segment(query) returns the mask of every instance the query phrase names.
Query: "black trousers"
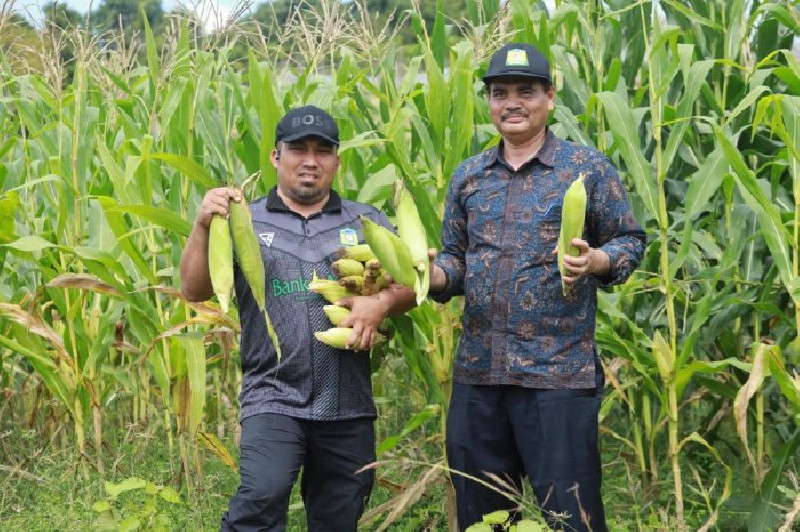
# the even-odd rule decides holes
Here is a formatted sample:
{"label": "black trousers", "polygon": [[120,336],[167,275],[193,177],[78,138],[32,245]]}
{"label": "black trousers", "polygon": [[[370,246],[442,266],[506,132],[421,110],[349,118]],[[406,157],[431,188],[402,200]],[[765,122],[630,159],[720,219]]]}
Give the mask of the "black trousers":
{"label": "black trousers", "polygon": [[242,420],[241,460],[240,464],[241,484],[222,517],[220,531],[284,531],[291,492],[302,466],[301,491],[307,514],[307,530],[314,532],[354,532],[374,483],[374,470],[356,473],[363,466],[375,460],[373,419],[363,419],[340,421],[309,421],[276,414],[260,414]]}
{"label": "black trousers", "polygon": [[[514,386],[478,386],[459,384],[453,385],[447,429],[447,447],[449,467],[496,485],[483,472],[488,472],[507,480],[521,493],[522,479],[527,476],[535,492],[541,508],[551,527],[571,531],[606,531],[601,493],[601,466],[598,443],[598,414],[602,392],[602,373],[598,380],[599,390],[552,390],[530,389]],[[463,531],[470,525],[482,520],[482,516],[496,510],[505,509],[513,512],[515,505],[507,497],[455,473],[451,475],[455,487],[459,528]]]}

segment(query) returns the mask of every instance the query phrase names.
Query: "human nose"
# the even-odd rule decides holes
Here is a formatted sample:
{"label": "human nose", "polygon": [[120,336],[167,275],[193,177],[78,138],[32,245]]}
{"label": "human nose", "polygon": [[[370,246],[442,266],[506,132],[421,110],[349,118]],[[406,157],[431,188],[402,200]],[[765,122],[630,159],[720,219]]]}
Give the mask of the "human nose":
{"label": "human nose", "polygon": [[308,150],[304,155],[302,161],[302,165],[308,167],[314,167],[318,166],[317,155],[313,150]]}
{"label": "human nose", "polygon": [[506,99],[505,104],[506,109],[511,110],[517,109],[521,108],[521,103],[520,99],[516,93],[510,93]]}

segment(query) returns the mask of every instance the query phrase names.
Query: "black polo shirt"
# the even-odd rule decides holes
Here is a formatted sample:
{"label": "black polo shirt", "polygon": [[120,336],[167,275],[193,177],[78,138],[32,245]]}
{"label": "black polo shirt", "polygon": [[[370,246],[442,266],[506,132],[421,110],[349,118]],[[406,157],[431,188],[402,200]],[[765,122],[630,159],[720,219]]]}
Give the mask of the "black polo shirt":
{"label": "black polo shirt", "polygon": [[240,400],[243,418],[262,413],[277,413],[310,420],[342,420],[377,416],[372,396],[368,353],[333,349],[317,340],[312,333],[332,327],[321,308],[328,302],[307,288],[315,270],[320,278],[334,278],[331,268],[338,247],[363,242],[360,214],[388,228],[392,227],[385,215],[371,206],[341,199],[334,190],[321,211],[306,218],[289,209],[273,188],[268,195],[250,203],[254,230],[259,240],[266,273],[267,308],[281,344],[282,358],[279,364],[267,331],[265,321],[237,264],[234,268],[236,293],[241,322],[241,355],[243,378]]}

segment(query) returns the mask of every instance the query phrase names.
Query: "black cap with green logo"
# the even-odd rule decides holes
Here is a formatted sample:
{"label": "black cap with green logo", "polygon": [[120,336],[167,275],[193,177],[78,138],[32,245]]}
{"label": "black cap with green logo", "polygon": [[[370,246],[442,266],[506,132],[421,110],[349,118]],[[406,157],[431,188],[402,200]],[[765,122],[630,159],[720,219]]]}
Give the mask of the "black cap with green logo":
{"label": "black cap with green logo", "polygon": [[548,60],[542,53],[531,45],[526,43],[511,43],[504,46],[492,55],[488,69],[483,78],[485,85],[496,78],[514,76],[540,79],[550,82],[551,78]]}

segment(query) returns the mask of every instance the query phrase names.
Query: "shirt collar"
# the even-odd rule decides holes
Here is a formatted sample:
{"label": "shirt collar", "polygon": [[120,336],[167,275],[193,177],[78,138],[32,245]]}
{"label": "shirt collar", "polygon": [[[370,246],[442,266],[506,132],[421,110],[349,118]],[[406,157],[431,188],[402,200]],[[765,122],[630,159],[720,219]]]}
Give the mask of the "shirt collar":
{"label": "shirt collar", "polygon": [[[267,210],[294,213],[284,202],[277,192],[277,188],[275,185],[269,192],[267,199]],[[341,198],[335,190],[330,189],[328,201],[322,207],[321,212],[337,212],[341,211]]]}
{"label": "shirt collar", "polygon": [[[544,141],[537,154],[527,161],[525,164],[527,164],[533,160],[537,159],[546,166],[555,167],[555,154],[558,142],[558,139],[551,130],[547,127]],[[504,141],[501,139],[500,143],[492,151],[488,153],[487,166],[490,166],[498,162],[508,166],[502,152]]]}

